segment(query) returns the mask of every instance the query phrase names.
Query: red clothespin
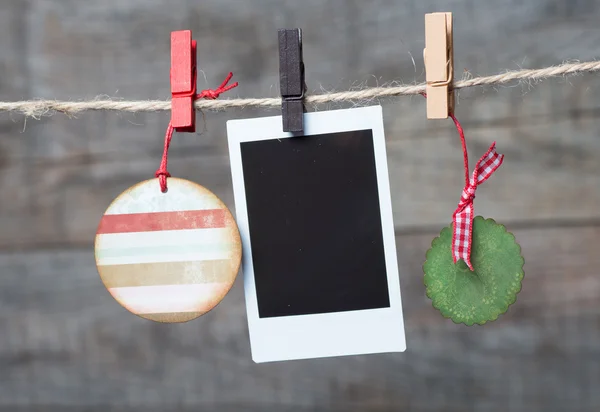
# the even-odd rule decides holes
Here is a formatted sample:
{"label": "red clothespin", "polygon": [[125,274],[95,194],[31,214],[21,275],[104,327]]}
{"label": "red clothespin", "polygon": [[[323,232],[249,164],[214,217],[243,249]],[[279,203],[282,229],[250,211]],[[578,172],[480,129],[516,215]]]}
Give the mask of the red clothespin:
{"label": "red clothespin", "polygon": [[171,123],[174,129],[179,132],[195,132],[195,112],[194,103],[197,97],[196,93],[197,75],[196,62],[197,60],[196,41],[192,39],[192,34],[191,30],[185,30],[181,31],[176,31],[171,33],[171,71],[170,75],[172,99],[171,116]]}

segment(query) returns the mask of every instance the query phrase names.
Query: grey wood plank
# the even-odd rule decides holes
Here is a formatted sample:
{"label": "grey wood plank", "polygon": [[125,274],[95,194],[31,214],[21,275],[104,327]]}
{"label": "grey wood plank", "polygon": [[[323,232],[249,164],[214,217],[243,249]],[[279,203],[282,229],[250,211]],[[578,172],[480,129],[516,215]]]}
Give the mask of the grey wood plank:
{"label": "grey wood plank", "polygon": [[[369,85],[395,80],[422,81],[423,13],[438,9],[449,9],[455,13],[456,63],[475,74],[490,74],[505,68],[538,67],[576,57],[586,59],[600,54],[600,34],[592,23],[600,12],[591,2],[577,2],[567,10],[558,2],[547,0],[524,3],[514,0],[497,6],[470,2],[452,6],[436,1],[407,2],[406,8],[387,0],[376,0],[371,7],[360,7],[359,2],[303,2],[263,0],[250,3],[211,0],[200,4],[175,0],[167,6],[162,1],[107,1],[97,6],[66,0],[38,0],[6,8],[2,47],[7,50],[5,61],[19,86],[0,84],[2,96],[78,99],[104,94],[138,99],[169,97],[169,31],[179,28],[192,28],[199,43],[200,81],[200,87],[216,86],[229,69],[242,84],[230,96],[277,95],[276,28],[286,26],[303,26],[308,82],[311,88],[349,88],[354,80]],[[74,120],[61,116],[29,122],[21,134],[22,119],[0,116],[10,128],[0,132],[0,187],[5,194],[0,205],[0,223],[10,229],[0,232],[0,249],[51,244],[89,244],[102,211],[120,191],[152,175],[158,166],[168,114],[129,114],[87,113]],[[495,139],[500,152],[506,153],[506,164],[478,191],[477,212],[504,222],[573,219],[579,221],[599,219],[600,193],[600,143],[597,124],[599,102],[593,92],[600,79],[589,74],[566,81],[549,81],[540,86],[461,91],[457,113],[466,130],[473,163]],[[387,101],[384,110],[395,224],[400,229],[447,224],[456,205],[463,185],[460,146],[451,121],[425,121],[424,99],[417,97]],[[232,118],[273,115],[278,111],[238,110],[221,113],[206,113],[206,129],[194,134],[179,134],[174,138],[170,167],[172,174],[194,180],[216,191],[232,207],[225,121]]]}
{"label": "grey wood plank", "polygon": [[576,228],[515,230],[526,260],[524,285],[516,304],[497,321],[486,326],[467,328],[442,318],[424,295],[421,267],[425,252],[434,234],[398,235],[397,244],[409,350],[403,354],[371,355],[256,365],[250,359],[241,277],[232,291],[216,309],[198,320],[182,325],[165,325],[148,322],[126,312],[104,290],[95,269],[91,250],[1,254],[0,264],[0,321],[3,331],[0,335],[0,405],[126,406],[136,410],[148,405],[158,408],[185,407],[281,410],[304,407],[337,410],[396,410],[403,408],[414,411],[458,410],[515,411],[542,410],[596,410],[600,404],[600,396],[596,390],[600,377],[600,283],[598,279],[600,228]]}
{"label": "grey wood plank", "polygon": [[[600,217],[600,141],[596,136],[596,119],[583,119],[577,122],[579,132],[572,138],[573,123],[569,121],[532,125],[523,125],[508,129],[475,127],[468,134],[471,167],[495,139],[500,153],[505,153],[505,163],[492,178],[478,189],[475,205],[477,213],[506,223],[560,220],[597,221]],[[162,151],[162,137],[158,135],[146,149],[129,156],[115,146],[110,154],[85,151],[62,157],[61,161],[29,158],[25,169],[18,163],[4,171],[4,190],[13,194],[0,204],[0,220],[9,230],[0,232],[0,248],[28,248],[52,243],[82,245],[90,245],[100,218],[106,208],[118,194],[139,181],[152,178],[159,165]],[[450,221],[464,183],[464,177],[460,144],[451,124],[446,129],[432,132],[403,133],[401,138],[391,138],[387,147],[395,226],[400,229],[444,226]],[[219,120],[210,122],[210,130],[199,138],[209,141],[197,147],[182,146],[178,134],[172,145],[169,168],[172,175],[196,181],[214,191],[234,210],[229,160],[224,136],[217,125],[224,127],[224,122]],[[181,141],[190,138],[182,135]]]}
{"label": "grey wood plank", "polygon": [[[466,128],[472,163],[495,139],[507,162],[478,192],[476,212],[513,226],[550,225],[556,228],[515,230],[526,257],[526,283],[516,305],[500,321],[482,328],[462,328],[442,319],[424,297],[420,266],[433,234],[415,234],[448,224],[462,187],[461,151],[451,123],[425,121],[424,101],[420,97],[384,100],[385,124],[409,348],[404,355],[378,355],[256,366],[250,361],[241,281],[214,313],[187,325],[160,327],[127,314],[103,290],[93,266],[91,243],[101,212],[122,189],[152,176],[159,162],[168,113],[143,115],[88,113],[71,120],[63,116],[24,121],[23,117],[0,114],[0,250],[43,248],[55,251],[0,254],[0,410],[155,410],[271,410],[565,411],[597,411],[600,362],[598,258],[600,189],[597,76],[588,76],[492,89],[461,90],[457,114]],[[145,0],[86,2],[71,0],[0,1],[0,101],[30,98],[89,99],[103,93],[120,99],[168,98],[169,31],[191,27],[199,43],[200,88],[216,86],[230,69],[241,84],[230,96],[277,96],[277,27],[303,27],[308,88],[338,90],[393,81],[422,82],[423,13],[434,11],[454,11],[457,70],[483,75],[520,67],[541,67],[570,59],[590,60],[600,56],[599,3],[592,0],[512,0],[501,2],[414,0],[400,4],[391,0],[358,1],[228,0]],[[206,114],[206,132],[175,135],[169,171],[210,187],[233,208],[224,124],[227,119],[278,114],[276,110],[239,110]],[[333,104],[323,109],[352,106]]]}

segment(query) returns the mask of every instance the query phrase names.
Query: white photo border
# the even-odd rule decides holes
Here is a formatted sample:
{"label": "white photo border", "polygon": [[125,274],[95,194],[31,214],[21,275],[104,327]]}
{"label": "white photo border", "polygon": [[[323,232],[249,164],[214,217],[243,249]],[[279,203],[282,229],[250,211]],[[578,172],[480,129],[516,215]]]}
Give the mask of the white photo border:
{"label": "white photo border", "polygon": [[390,307],[385,308],[318,314],[261,318],[259,316],[252,257],[252,252],[241,153],[241,143],[246,142],[290,138],[294,137],[294,133],[282,132],[282,116],[234,120],[227,121],[227,130],[237,224],[241,235],[243,250],[242,266],[252,357],[256,363],[275,361],[340,356],[373,353],[402,352],[406,350],[406,346],[395,238],[382,111],[381,105],[365,107],[308,113],[304,114],[304,136],[368,129],[372,130],[380,207]]}

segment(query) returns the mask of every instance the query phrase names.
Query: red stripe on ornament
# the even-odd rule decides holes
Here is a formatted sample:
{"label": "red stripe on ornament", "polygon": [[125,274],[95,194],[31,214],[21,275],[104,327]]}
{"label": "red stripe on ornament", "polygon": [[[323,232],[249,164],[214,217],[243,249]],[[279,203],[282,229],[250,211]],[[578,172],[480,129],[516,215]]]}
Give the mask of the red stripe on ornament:
{"label": "red stripe on ornament", "polygon": [[210,209],[204,210],[164,212],[108,215],[104,215],[100,223],[97,234],[106,234],[161,231],[195,229],[218,228],[224,228],[226,221],[226,213],[225,209]]}

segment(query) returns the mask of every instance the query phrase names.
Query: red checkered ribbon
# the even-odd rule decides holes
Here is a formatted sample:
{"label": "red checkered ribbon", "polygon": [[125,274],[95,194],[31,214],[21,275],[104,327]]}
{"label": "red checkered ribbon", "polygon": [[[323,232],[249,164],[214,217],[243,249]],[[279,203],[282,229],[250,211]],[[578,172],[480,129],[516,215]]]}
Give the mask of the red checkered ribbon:
{"label": "red checkered ribbon", "polygon": [[454,264],[460,259],[463,259],[469,268],[474,270],[470,261],[472,237],[472,223],[474,215],[474,209],[473,202],[476,190],[479,185],[488,179],[503,162],[504,155],[498,154],[495,150],[495,141],[477,163],[474,172],[469,180],[469,173],[468,158],[464,134],[463,130],[459,123],[453,115],[451,115],[454,122],[460,135],[463,148],[465,171],[465,179],[466,183],[462,193],[460,201],[456,210],[453,215],[453,232],[452,249]]}

